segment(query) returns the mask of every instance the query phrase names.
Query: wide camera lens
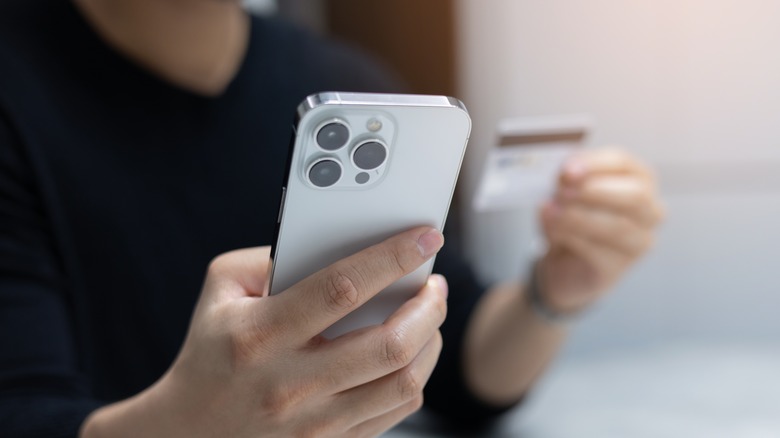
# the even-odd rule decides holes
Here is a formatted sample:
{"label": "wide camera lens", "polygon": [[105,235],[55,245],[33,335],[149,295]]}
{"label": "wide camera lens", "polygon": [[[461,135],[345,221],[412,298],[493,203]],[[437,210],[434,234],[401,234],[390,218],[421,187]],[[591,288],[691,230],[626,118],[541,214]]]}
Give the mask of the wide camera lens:
{"label": "wide camera lens", "polygon": [[336,161],[329,159],[324,159],[314,164],[309,171],[309,179],[315,186],[324,188],[334,185],[341,177],[342,172],[341,165]]}
{"label": "wide camera lens", "polygon": [[349,140],[349,129],[343,123],[337,122],[333,122],[325,125],[319,129],[316,136],[317,144],[323,149],[330,151],[336,150],[346,145]]}
{"label": "wide camera lens", "polygon": [[369,141],[358,146],[353,153],[353,161],[356,166],[363,170],[372,170],[377,168],[383,164],[387,157],[387,149],[383,144],[373,141]]}

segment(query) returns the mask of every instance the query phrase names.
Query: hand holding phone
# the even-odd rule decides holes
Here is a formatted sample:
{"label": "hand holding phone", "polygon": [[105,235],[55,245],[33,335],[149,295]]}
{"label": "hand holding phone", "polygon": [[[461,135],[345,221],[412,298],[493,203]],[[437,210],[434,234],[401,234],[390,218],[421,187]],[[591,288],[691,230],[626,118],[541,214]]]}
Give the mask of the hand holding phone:
{"label": "hand holding phone", "polygon": [[251,436],[316,436],[320,437],[377,436],[422,406],[422,391],[436,364],[443,343],[438,329],[446,316],[446,288],[441,277],[434,276],[412,299],[391,315],[384,324],[326,342],[319,335],[325,328],[364,303],[386,286],[425,263],[438,251],[443,241],[440,233],[428,228],[418,228],[393,237],[315,273],[276,296],[263,297],[267,271],[259,268],[269,263],[270,248],[251,248],[223,254],[211,263],[184,345],[174,364],[159,381],[139,395],[98,409],[84,423],[82,436],[138,437],[143,436],[196,437],[208,435]]}
{"label": "hand holding phone", "polygon": [[[273,252],[273,269],[270,290],[271,295],[278,294],[316,271],[400,232],[421,226],[443,229],[470,131],[470,119],[462,103],[453,98],[437,96],[337,93],[322,93],[308,97],[299,107],[279,214],[279,224]],[[433,258],[419,268],[389,285],[374,298],[338,321],[325,332],[326,337],[334,337],[359,328],[381,323],[422,288],[431,273]]]}

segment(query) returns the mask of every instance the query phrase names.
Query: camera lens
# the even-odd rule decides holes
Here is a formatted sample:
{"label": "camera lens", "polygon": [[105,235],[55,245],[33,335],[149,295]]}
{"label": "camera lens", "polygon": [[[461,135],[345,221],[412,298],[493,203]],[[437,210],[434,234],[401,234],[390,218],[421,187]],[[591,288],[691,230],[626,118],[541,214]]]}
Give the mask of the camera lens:
{"label": "camera lens", "polygon": [[331,159],[324,159],[317,162],[309,168],[309,179],[315,186],[323,188],[331,186],[338,182],[342,174],[342,169],[339,163]]}
{"label": "camera lens", "polygon": [[358,184],[366,184],[370,179],[370,175],[366,172],[359,172],[355,177],[355,182]]}
{"label": "camera lens", "polygon": [[385,162],[387,155],[387,148],[382,144],[375,141],[369,141],[358,146],[353,153],[353,161],[356,166],[363,170],[372,170],[377,168]]}
{"label": "camera lens", "polygon": [[349,130],[347,126],[340,122],[332,122],[321,127],[317,133],[316,138],[317,144],[323,149],[330,151],[336,150],[346,145],[349,140]]}

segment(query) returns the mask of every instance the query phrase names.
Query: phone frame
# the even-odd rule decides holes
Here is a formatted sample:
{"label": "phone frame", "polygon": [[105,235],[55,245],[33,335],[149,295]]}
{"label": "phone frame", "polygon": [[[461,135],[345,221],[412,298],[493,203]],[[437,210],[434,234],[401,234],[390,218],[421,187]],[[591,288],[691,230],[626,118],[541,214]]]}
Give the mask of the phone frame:
{"label": "phone frame", "polygon": [[[277,267],[279,248],[285,222],[286,207],[292,180],[298,171],[300,156],[296,161],[296,148],[306,148],[301,137],[301,123],[306,123],[308,117],[321,108],[343,109],[347,112],[356,109],[372,109],[383,110],[389,113],[427,109],[434,114],[438,111],[456,111],[460,114],[453,120],[457,120],[458,134],[453,136],[461,144],[454,144],[451,149],[457,153],[457,157],[448,157],[447,190],[439,189],[435,196],[440,198],[447,197],[446,203],[442,203],[441,211],[436,213],[435,220],[417,224],[428,225],[442,229],[453,198],[456,184],[470,135],[471,121],[464,104],[456,98],[444,96],[383,94],[324,92],[308,96],[297,108],[294,120],[277,219],[277,223],[271,250],[272,262],[269,268],[269,293],[274,294],[282,291],[274,289],[274,278]],[[417,279],[414,287],[421,287],[419,280],[430,275],[433,265],[432,258],[421,269],[409,275]],[[343,327],[335,327],[325,332],[329,338],[366,324],[362,323],[357,325],[348,323]],[[309,120],[308,125],[315,125],[321,128],[323,122],[335,117],[327,115],[316,123]],[[349,139],[359,145],[364,141],[355,136]],[[370,323],[382,323],[378,316],[373,316]],[[385,148],[391,149],[397,146],[384,143]],[[389,287],[381,293],[387,298]],[[441,129],[443,125],[439,120],[437,128]],[[395,307],[403,303],[396,300]],[[383,314],[388,316],[393,308]],[[392,172],[393,168],[388,168],[386,172]],[[375,184],[383,184],[382,180]],[[377,296],[371,301],[377,301]],[[454,114],[447,117],[453,118]]]}

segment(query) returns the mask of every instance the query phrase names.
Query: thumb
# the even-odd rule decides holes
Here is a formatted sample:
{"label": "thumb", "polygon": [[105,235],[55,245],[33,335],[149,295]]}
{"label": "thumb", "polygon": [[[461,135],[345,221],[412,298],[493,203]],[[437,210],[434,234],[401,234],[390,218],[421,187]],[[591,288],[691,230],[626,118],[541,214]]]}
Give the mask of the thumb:
{"label": "thumb", "polygon": [[549,247],[551,247],[555,244],[553,237],[553,229],[557,218],[561,213],[560,209],[561,207],[553,201],[546,201],[539,210],[538,218]]}
{"label": "thumb", "polygon": [[224,298],[239,298],[249,296],[259,297],[267,295],[270,261],[270,246],[264,246],[235,250],[219,255],[210,263],[204,289],[204,294],[217,294],[217,299]]}

